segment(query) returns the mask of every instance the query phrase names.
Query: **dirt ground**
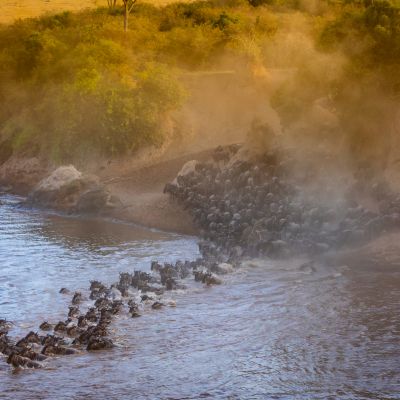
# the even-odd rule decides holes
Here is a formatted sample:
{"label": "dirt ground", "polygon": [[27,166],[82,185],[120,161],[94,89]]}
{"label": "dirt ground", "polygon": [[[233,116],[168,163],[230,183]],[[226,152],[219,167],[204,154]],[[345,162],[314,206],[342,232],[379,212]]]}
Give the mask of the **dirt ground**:
{"label": "dirt ground", "polygon": [[165,184],[172,181],[181,169],[185,162],[195,159],[200,161],[209,158],[210,151],[201,151],[203,152],[189,154],[169,159],[153,160],[144,164],[137,161],[114,161],[96,173],[107,186],[112,193],[119,197],[123,204],[122,210],[118,211],[116,217],[124,220],[129,221],[148,227],[185,234],[196,235],[198,232],[192,221],[190,215],[166,195],[163,192]]}

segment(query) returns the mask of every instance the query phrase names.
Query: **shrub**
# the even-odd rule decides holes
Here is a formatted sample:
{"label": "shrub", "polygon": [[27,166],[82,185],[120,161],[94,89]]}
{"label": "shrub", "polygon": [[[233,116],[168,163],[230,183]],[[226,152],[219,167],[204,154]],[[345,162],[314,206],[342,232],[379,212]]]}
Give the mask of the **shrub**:
{"label": "shrub", "polygon": [[[185,89],[178,79],[182,70],[200,70],[213,67],[226,53],[243,54],[250,58],[260,57],[262,40],[274,35],[275,30],[256,22],[262,20],[263,11],[254,11],[241,0],[220,0],[170,4],[162,8],[142,3],[135,6],[130,22],[130,30],[124,34],[121,10],[102,8],[75,13],[65,13],[20,21],[8,26],[0,26],[0,98],[2,105],[0,112],[0,141],[9,140],[15,152],[28,151],[50,157],[60,162],[73,159],[77,154],[98,153],[110,156],[132,153],[142,146],[161,144],[165,137],[162,126],[167,114],[179,108],[185,97]],[[245,41],[250,32],[252,43]]]}

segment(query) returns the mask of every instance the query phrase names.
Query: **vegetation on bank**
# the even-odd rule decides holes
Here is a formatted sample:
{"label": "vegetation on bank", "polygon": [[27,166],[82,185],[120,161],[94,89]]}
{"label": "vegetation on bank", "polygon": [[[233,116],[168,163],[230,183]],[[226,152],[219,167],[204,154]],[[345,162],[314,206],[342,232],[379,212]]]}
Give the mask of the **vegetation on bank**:
{"label": "vegetation on bank", "polygon": [[[39,155],[57,162],[63,162],[91,154],[114,156],[129,154],[144,146],[161,144],[167,135],[167,121],[172,112],[179,109],[190,94],[190,89],[183,84],[182,74],[186,71],[202,71],[228,65],[250,69],[255,65],[270,67],[297,67],[294,79],[280,87],[273,98],[273,104],[280,112],[284,126],[290,126],[315,99],[328,95],[334,102],[345,125],[351,126],[350,135],[363,135],[361,125],[354,122],[354,113],[383,114],[379,104],[371,99],[384,98],[385,107],[396,102],[400,93],[400,30],[399,9],[395,1],[332,1],[309,2],[298,0],[211,0],[171,4],[163,7],[137,2],[129,18],[129,30],[124,33],[122,8],[100,8],[77,13],[64,12],[56,15],[18,21],[11,25],[0,26],[0,159],[16,152]],[[288,30],[296,30],[310,41],[315,53],[327,57],[339,55],[342,61],[330,76],[321,63],[313,64],[300,45],[283,58],[279,42]],[[302,25],[295,23],[301,17]]]}
{"label": "vegetation on bank", "polygon": [[160,8],[145,3],[137,4],[130,18],[130,30],[125,33],[123,29],[123,10],[119,8],[110,10],[106,7],[74,14],[67,12],[56,15],[20,21],[0,29],[0,129],[2,140],[11,145],[13,151],[41,154],[61,162],[80,154],[95,152],[109,156],[131,153],[145,145],[161,143],[165,135],[164,126],[169,113],[179,107],[188,95],[179,78],[183,70],[199,70],[209,68],[222,53],[245,54],[248,40],[261,40],[273,33],[276,23],[267,10],[260,13],[245,6],[224,7],[208,2],[180,3]]}

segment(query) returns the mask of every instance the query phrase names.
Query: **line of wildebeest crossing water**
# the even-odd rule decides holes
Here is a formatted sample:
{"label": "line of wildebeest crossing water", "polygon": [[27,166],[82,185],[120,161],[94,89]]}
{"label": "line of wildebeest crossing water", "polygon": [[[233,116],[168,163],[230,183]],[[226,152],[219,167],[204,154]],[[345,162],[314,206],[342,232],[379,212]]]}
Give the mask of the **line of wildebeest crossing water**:
{"label": "line of wildebeest crossing water", "polygon": [[[98,281],[92,281],[87,293],[75,292],[72,296],[66,319],[55,324],[41,320],[39,328],[43,335],[32,331],[20,340],[11,338],[8,333],[11,327],[8,321],[0,320],[0,352],[4,354],[8,363],[15,368],[41,368],[49,357],[73,354],[78,352],[102,350],[114,347],[109,331],[115,316],[127,310],[133,319],[139,317],[149,308],[155,310],[164,307],[167,303],[163,296],[165,292],[183,288],[185,279],[191,276],[198,282],[208,285],[221,284],[221,275],[234,271],[245,257],[284,257],[302,254],[312,256],[354,244],[363,244],[386,231],[398,229],[400,225],[400,195],[392,190],[381,180],[372,183],[368,180],[358,179],[355,185],[377,203],[377,210],[372,211],[357,203],[351,195],[345,197],[338,202],[326,203],[311,200],[302,194],[301,185],[292,178],[294,160],[290,152],[278,149],[246,157],[242,155],[243,147],[235,145],[217,148],[208,162],[191,161],[183,167],[175,180],[165,186],[165,192],[187,209],[201,230],[199,247],[202,257],[194,261],[178,261],[174,264],[153,261],[150,273],[139,271],[121,273],[118,281],[108,286]],[[83,309],[82,304],[87,300],[91,301],[89,309]],[[69,294],[68,289],[62,288],[60,293]],[[355,191],[354,185],[348,191]]]}

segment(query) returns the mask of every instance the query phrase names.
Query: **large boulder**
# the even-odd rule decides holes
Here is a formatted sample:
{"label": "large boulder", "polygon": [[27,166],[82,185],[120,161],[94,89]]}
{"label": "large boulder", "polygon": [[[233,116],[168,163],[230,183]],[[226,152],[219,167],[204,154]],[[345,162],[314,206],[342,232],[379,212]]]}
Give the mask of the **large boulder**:
{"label": "large boulder", "polygon": [[86,188],[87,184],[82,178],[82,174],[73,166],[63,166],[58,168],[45,178],[38,183],[28,197],[28,202],[34,205],[44,207],[50,207],[60,209],[69,209],[75,205],[82,191]]}
{"label": "large boulder", "polygon": [[51,173],[48,177],[44,179],[39,183],[35,189],[37,193],[43,192],[44,193],[55,193],[68,187],[73,187],[82,180],[82,173],[77,170],[74,166],[70,165],[71,166],[61,166]]}
{"label": "large boulder", "polygon": [[69,165],[60,167],[38,183],[27,199],[28,204],[41,207],[51,208],[69,212],[90,213],[102,213],[107,211],[120,205],[120,203],[99,181],[97,177],[93,176],[84,175],[73,166]]}

